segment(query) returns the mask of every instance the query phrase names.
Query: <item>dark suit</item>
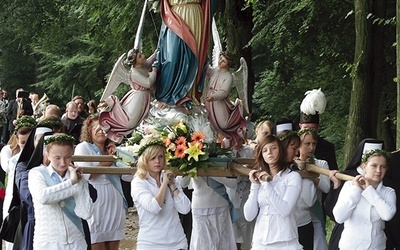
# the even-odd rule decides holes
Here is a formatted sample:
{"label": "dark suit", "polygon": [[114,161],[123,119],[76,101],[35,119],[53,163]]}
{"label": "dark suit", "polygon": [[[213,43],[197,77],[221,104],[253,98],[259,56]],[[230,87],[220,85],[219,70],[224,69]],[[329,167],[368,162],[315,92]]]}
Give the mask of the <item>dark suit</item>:
{"label": "dark suit", "polygon": [[[7,112],[7,118],[9,122],[8,127],[10,134],[13,133],[14,129],[15,125],[14,127],[13,121],[17,118],[17,115],[19,107],[19,102],[16,101],[16,99],[12,100],[10,100],[8,105]],[[24,110],[24,114],[23,115],[31,116],[33,115],[33,111],[31,103],[28,100],[24,99],[22,105],[22,109]]]}
{"label": "dark suit", "polygon": [[[328,162],[329,168],[331,170],[338,170],[338,168],[334,146],[332,143],[319,136],[318,135],[318,140],[316,148],[314,154],[317,159],[324,160]],[[325,201],[327,194],[323,193],[322,194],[322,205],[324,214],[325,214],[325,209],[324,207]],[[325,225],[326,221],[324,215],[324,219],[323,224]]]}
{"label": "dark suit", "polygon": [[397,198],[396,202],[397,210],[394,216],[390,221],[386,222],[385,231],[387,238],[387,243],[386,248],[387,250],[400,249],[400,237],[399,239],[400,231],[400,173],[400,151],[397,151],[392,154],[392,156],[389,160],[389,167],[383,180],[384,185],[392,188],[396,191]]}
{"label": "dark suit", "polygon": [[318,140],[316,148],[314,154],[317,159],[324,160],[328,162],[329,168],[331,170],[338,170],[338,166],[337,164],[335,150],[334,145],[330,142],[321,137],[318,136]]}

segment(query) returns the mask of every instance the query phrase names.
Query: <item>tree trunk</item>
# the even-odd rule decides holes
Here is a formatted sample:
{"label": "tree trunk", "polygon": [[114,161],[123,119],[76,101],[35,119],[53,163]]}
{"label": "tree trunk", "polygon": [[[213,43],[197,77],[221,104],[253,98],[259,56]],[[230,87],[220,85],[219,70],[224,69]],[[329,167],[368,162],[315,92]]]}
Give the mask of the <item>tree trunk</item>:
{"label": "tree trunk", "polygon": [[397,131],[400,131],[400,124],[399,120],[400,116],[400,0],[396,0],[396,23],[397,21],[396,30],[396,41],[397,47],[396,52],[397,50],[397,56],[396,60],[397,64],[397,127],[396,132],[397,130],[396,137],[396,149],[400,148],[400,133]]}
{"label": "tree trunk", "polygon": [[345,166],[348,163],[356,147],[363,137],[369,134],[370,127],[368,123],[373,122],[370,118],[370,114],[369,109],[374,105],[367,100],[372,90],[371,75],[371,22],[367,19],[367,15],[371,12],[372,0],[354,0],[355,10],[355,22],[356,38],[354,62],[354,68],[352,76],[352,86],[348,122],[347,127],[347,131],[345,139],[344,160]]}
{"label": "tree trunk", "polygon": [[[385,65],[387,65],[385,59],[385,26],[377,22],[372,25],[372,58],[374,58],[372,62],[373,75],[372,76],[373,81],[371,94],[369,99],[369,103],[375,104],[370,106],[370,125],[371,137],[378,138],[385,142],[385,149],[389,151],[393,150],[395,147],[395,140],[392,133],[392,124],[390,119],[385,119],[387,116],[387,112],[386,101],[388,97],[386,93],[382,91],[387,84]],[[372,7],[374,16],[384,19],[386,18],[387,4],[387,0],[374,0],[374,3]]]}
{"label": "tree trunk", "polygon": [[[248,67],[249,72],[248,79],[248,101],[250,112],[251,114],[251,109],[252,97],[254,90],[254,75],[252,63],[252,51],[250,46],[246,47],[246,46],[252,37],[253,22],[252,21],[252,11],[251,6],[243,10],[245,2],[244,0],[238,1],[234,1],[226,0],[225,5],[223,16],[221,23],[225,29],[225,35],[226,49],[238,59],[234,61],[239,63],[239,58],[242,57],[246,60]],[[240,65],[235,65],[238,67]]]}

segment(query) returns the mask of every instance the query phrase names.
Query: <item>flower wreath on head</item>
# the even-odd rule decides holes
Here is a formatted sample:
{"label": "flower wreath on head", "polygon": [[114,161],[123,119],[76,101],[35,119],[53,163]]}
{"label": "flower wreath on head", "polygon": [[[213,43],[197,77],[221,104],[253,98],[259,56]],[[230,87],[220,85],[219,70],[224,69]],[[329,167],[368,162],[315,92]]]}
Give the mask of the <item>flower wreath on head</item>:
{"label": "flower wreath on head", "polygon": [[377,149],[373,149],[375,150],[370,150],[366,152],[362,158],[362,163],[366,163],[372,155],[373,156],[382,156],[386,158],[387,159],[389,159],[391,155],[386,151],[385,150]]}
{"label": "flower wreath on head", "polygon": [[163,141],[159,139],[155,139],[155,140],[150,141],[145,144],[139,148],[138,152],[137,150],[137,155],[139,158],[142,154],[148,147],[158,145],[164,147],[162,148],[166,148],[166,146]]}
{"label": "flower wreath on head", "polygon": [[46,121],[42,121],[37,124],[41,126],[42,127],[46,127],[50,128],[57,127],[61,127],[65,125],[60,121],[56,120],[44,120]]}
{"label": "flower wreath on head", "polygon": [[280,141],[285,141],[283,140],[289,139],[295,136],[299,136],[297,131],[289,131],[289,132],[284,135],[283,135],[279,137],[278,137]]}
{"label": "flower wreath on head", "polygon": [[300,136],[306,133],[310,133],[308,132],[315,133],[316,135],[316,130],[313,128],[306,128],[302,129],[297,132],[298,136]]}
{"label": "flower wreath on head", "polygon": [[23,127],[25,127],[34,128],[37,124],[36,120],[33,118],[29,116],[25,116],[20,118],[16,121],[15,129],[14,130],[14,134],[16,134],[19,129]]}
{"label": "flower wreath on head", "polygon": [[267,120],[271,120],[272,122],[272,116],[270,115],[266,115],[259,117],[254,123],[254,127],[256,128],[259,124],[259,123],[263,122]]}
{"label": "flower wreath on head", "polygon": [[75,142],[75,141],[74,137],[64,134],[60,134],[62,135],[54,135],[50,137],[45,139],[44,141],[44,145],[47,145],[54,142],[64,142],[62,141],[71,142]]}

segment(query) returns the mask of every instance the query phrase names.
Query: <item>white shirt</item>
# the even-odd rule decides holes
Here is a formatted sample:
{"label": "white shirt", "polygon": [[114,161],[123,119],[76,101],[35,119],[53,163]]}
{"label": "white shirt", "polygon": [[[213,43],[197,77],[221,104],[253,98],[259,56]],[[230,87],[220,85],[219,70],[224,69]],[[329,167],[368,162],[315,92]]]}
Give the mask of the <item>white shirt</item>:
{"label": "white shirt", "polygon": [[283,242],[289,242],[295,240],[295,248],[298,249],[298,234],[295,213],[296,202],[299,198],[302,179],[298,173],[288,169],[274,176],[272,182],[265,182],[260,185],[252,183],[250,190],[250,194],[248,199],[244,206],[244,215],[246,220],[250,221],[257,217],[253,238],[253,244],[265,246],[276,243]]}
{"label": "white shirt", "polygon": [[62,210],[63,203],[64,199],[74,196],[76,206],[74,211],[78,217],[87,220],[92,216],[93,208],[93,204],[89,192],[88,184],[85,179],[81,179],[77,184],[73,185],[70,179],[64,181],[54,186],[48,186],[44,176],[38,168],[46,168],[50,175],[53,173],[52,166],[46,167],[43,165],[30,170],[28,177],[28,186],[32,196],[35,212],[34,248],[42,250],[65,249],[65,245],[68,245],[68,249],[75,249],[77,250],[86,249],[86,242],[84,236],[74,223],[66,215]]}
{"label": "white shirt", "polygon": [[[320,192],[327,193],[328,193],[330,189],[330,181],[329,176],[324,175],[320,174],[319,177],[320,180],[318,185],[317,188],[321,191],[317,192],[318,197],[317,197],[321,202],[322,197],[322,193]],[[323,160],[315,159],[315,165],[322,168],[329,170],[329,166],[327,162],[328,161]]]}
{"label": "white shirt", "polygon": [[[12,201],[13,195],[14,186],[13,185],[15,175],[15,171],[18,160],[20,156],[21,152],[18,153],[13,156],[11,156],[11,148],[7,147],[9,148],[5,148],[5,153],[7,156],[4,157],[5,160],[10,152],[10,159],[9,157],[6,164],[2,165],[3,170],[7,173],[7,182],[5,196],[3,207],[3,218],[5,218],[8,214],[9,209]],[[4,151],[1,151],[2,157]],[[3,156],[1,161],[3,162],[3,158]]]}
{"label": "white shirt", "polygon": [[[229,196],[235,208],[242,208],[250,192],[250,184],[249,177],[247,176],[238,176],[236,179],[237,184],[235,189],[227,187],[226,189]],[[249,158],[253,157],[254,152],[253,148],[247,145],[243,145],[238,149],[232,149],[232,155],[233,157],[244,158]]]}
{"label": "white shirt", "polygon": [[315,202],[317,198],[316,192],[316,188],[312,180],[307,178],[303,178],[302,181],[301,192],[296,207],[296,222],[298,227],[304,226],[311,222],[312,218],[310,209],[313,205]]}
{"label": "white shirt", "polygon": [[12,151],[10,145],[6,145],[1,149],[0,154],[1,166],[4,171],[8,173],[10,170],[8,166],[8,162],[9,160],[12,156]]}
{"label": "white shirt", "polygon": [[376,250],[385,249],[386,243],[386,237],[384,231],[385,224],[384,221],[388,221],[393,218],[396,211],[396,196],[395,192],[392,188],[383,186],[382,181],[375,190],[371,185],[364,190],[352,184],[352,181],[347,181],[342,188],[335,206],[333,209],[333,214],[338,223],[344,223],[344,227],[339,244],[340,249],[351,249]]}
{"label": "white shirt", "polygon": [[190,201],[183,192],[179,184],[176,181],[176,185],[179,191],[179,195],[174,197],[168,188],[165,195],[165,203],[161,208],[155,197],[159,190],[156,180],[147,174],[147,179],[142,179],[135,176],[131,184],[131,194],[138,213],[139,221],[139,229],[137,241],[137,249],[151,249],[149,250],[158,249],[168,250],[173,249],[187,249],[188,246],[186,237],[181,224],[178,213],[187,214],[190,210]]}
{"label": "white shirt", "polygon": [[[208,209],[224,207],[229,207],[228,201],[210,187],[203,178],[200,177],[196,179],[190,178],[190,185],[193,189],[192,198],[192,209]],[[207,177],[213,179],[218,182],[222,184],[227,188],[236,189],[236,178],[218,177]]]}

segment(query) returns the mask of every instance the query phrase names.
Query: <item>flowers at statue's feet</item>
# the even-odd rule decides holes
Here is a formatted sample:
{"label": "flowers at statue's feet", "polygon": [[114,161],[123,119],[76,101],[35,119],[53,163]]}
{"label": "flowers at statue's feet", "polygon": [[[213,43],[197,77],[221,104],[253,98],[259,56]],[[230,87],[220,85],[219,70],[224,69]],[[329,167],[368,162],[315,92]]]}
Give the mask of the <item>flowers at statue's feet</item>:
{"label": "flowers at statue's feet", "polygon": [[193,143],[195,144],[191,144],[188,146],[190,147],[185,150],[185,155],[187,152],[188,156],[188,160],[191,160],[193,158],[197,163],[199,160],[199,156],[204,155],[205,155],[205,152],[202,151],[202,144],[200,143]]}
{"label": "flowers at statue's feet", "polygon": [[200,167],[205,171],[207,171],[209,157],[227,156],[231,156],[231,149],[227,148],[223,149],[215,142],[214,138],[207,138],[214,135],[201,131],[196,131],[188,125],[181,121],[178,122],[178,123],[166,126],[155,127],[151,125],[141,129],[136,129],[133,133],[131,139],[126,143],[129,145],[139,144],[141,139],[151,136],[152,137],[160,138],[164,143],[166,147],[166,153],[167,165],[170,167],[174,167],[183,172],[183,174],[192,177],[197,178],[197,171]]}

